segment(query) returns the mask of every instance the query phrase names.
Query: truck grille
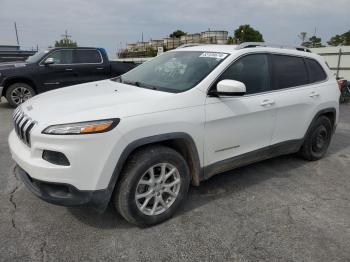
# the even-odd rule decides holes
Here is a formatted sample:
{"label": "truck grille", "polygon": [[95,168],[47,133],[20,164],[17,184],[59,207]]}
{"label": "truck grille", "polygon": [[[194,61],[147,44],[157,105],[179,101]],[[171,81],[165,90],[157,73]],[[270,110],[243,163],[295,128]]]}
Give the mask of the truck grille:
{"label": "truck grille", "polygon": [[36,122],[26,115],[24,113],[20,108],[17,108],[14,113],[13,116],[13,120],[15,131],[18,136],[24,143],[30,147],[31,144],[30,139],[30,133],[33,128],[36,124]]}

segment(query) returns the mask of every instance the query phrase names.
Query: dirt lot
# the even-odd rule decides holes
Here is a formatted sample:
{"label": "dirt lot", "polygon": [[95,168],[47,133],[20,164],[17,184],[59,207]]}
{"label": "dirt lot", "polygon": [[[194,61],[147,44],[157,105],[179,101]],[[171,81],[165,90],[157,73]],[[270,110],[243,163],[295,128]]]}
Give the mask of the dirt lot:
{"label": "dirt lot", "polygon": [[0,106],[0,261],[156,261],[350,261],[350,105],[342,105],[340,122],[326,158],[316,162],[307,162],[294,156],[286,156],[266,161],[213,177],[198,188],[191,188],[187,202],[174,218],[158,226],[142,229],[129,225],[110,207],[105,214],[99,215],[86,208],[69,208],[56,206],[43,202],[30,193],[12,174],[13,163],[11,159],[7,142],[8,135],[12,127],[11,120],[12,110],[3,101]]}

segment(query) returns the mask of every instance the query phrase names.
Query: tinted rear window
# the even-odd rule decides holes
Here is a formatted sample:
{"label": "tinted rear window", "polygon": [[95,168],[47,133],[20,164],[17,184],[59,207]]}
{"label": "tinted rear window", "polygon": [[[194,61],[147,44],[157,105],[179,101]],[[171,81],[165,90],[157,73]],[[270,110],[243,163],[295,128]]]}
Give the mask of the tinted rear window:
{"label": "tinted rear window", "polygon": [[273,55],[274,82],[275,89],[280,89],[298,86],[308,84],[308,75],[306,67],[303,58],[284,55]]}
{"label": "tinted rear window", "polygon": [[318,62],[312,59],[305,59],[307,65],[309,70],[309,74],[310,80],[311,83],[318,82],[325,80],[327,78],[326,74],[323,69]]}
{"label": "tinted rear window", "polygon": [[76,50],[77,60],[78,63],[101,63],[102,61],[102,59],[100,53],[96,50]]}

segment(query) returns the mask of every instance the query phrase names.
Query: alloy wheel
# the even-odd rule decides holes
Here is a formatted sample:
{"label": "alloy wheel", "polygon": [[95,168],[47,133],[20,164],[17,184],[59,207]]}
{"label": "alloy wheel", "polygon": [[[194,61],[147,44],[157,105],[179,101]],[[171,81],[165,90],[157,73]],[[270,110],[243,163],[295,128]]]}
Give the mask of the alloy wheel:
{"label": "alloy wheel", "polygon": [[12,91],[11,95],[12,101],[17,105],[18,105],[24,102],[30,98],[32,97],[32,92],[31,94],[30,90],[25,87],[17,87]]}
{"label": "alloy wheel", "polygon": [[179,194],[181,182],[181,178],[178,169],[170,163],[160,163],[153,166],[146,171],[141,178],[138,183],[135,194],[135,200],[138,208],[143,214],[151,216],[160,214],[166,211],[175,201]]}

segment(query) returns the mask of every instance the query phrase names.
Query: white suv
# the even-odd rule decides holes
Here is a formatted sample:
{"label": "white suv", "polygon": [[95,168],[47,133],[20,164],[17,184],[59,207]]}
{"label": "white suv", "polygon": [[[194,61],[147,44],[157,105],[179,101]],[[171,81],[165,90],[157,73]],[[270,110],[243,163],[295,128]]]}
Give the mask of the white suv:
{"label": "white suv", "polygon": [[125,219],[138,225],[152,225],[170,218],[185,199],[190,184],[197,186],[204,180],[216,174],[271,157],[298,152],[307,160],[318,160],[325,155],[338,121],[339,93],[337,82],[321,57],[305,50],[271,47],[260,44],[247,44],[239,46],[223,45],[202,45],[180,48],[163,54],[141,65],[118,78],[74,86],[41,94],[22,104],[13,114],[15,130],[9,135],[9,143],[12,155],[17,164],[15,171],[34,194],[48,202],[61,205],[75,205],[88,204],[103,212],[110,200]]}

